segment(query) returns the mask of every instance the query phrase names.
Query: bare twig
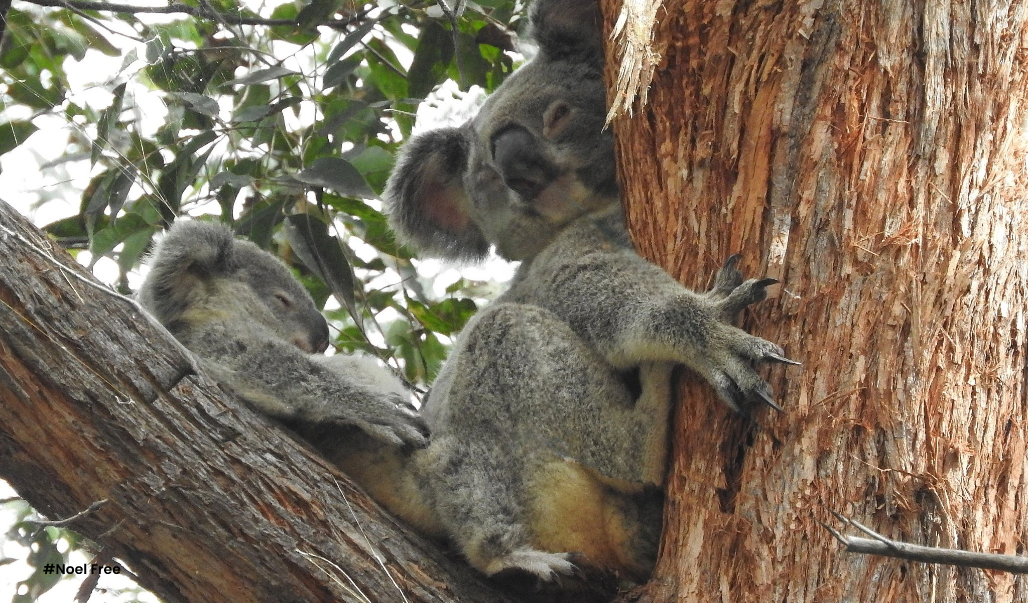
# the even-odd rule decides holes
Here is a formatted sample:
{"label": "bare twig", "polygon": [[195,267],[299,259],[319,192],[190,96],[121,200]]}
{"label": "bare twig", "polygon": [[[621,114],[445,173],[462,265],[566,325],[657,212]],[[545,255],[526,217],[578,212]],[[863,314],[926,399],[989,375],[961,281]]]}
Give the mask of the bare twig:
{"label": "bare twig", "polygon": [[[213,11],[200,6],[175,3],[164,6],[141,6],[89,0],[22,0],[39,6],[71,8],[75,9],[133,14],[149,13],[154,14],[186,14],[200,18],[210,19],[223,24],[279,26],[299,25],[295,19],[275,19],[244,16]],[[358,15],[344,19],[336,19],[315,23],[316,26],[323,26],[345,32],[349,26],[360,20],[362,16]]]}
{"label": "bare twig", "polygon": [[12,0],[0,0],[0,43],[2,41],[6,31],[7,19],[7,15],[11,6]]}
{"label": "bare twig", "polygon": [[455,6],[451,9],[446,0],[437,0],[437,4],[451,23],[451,32],[454,55],[460,81],[459,83],[461,88],[466,88],[465,73],[463,62],[459,47],[459,18],[463,12],[466,4],[466,0],[455,0]]}
{"label": "bare twig", "polygon": [[76,520],[97,510],[109,502],[108,498],[94,502],[86,509],[68,518],[57,520],[32,520],[32,523],[42,526],[64,526]]}
{"label": "bare twig", "polygon": [[868,538],[848,536],[819,521],[818,522],[842,544],[847,552],[885,556],[921,562],[998,570],[1013,573],[1028,574],[1028,557],[985,553],[977,553],[964,550],[916,545],[888,538],[855,521],[830,510],[833,516],[845,525],[853,527],[870,537]]}

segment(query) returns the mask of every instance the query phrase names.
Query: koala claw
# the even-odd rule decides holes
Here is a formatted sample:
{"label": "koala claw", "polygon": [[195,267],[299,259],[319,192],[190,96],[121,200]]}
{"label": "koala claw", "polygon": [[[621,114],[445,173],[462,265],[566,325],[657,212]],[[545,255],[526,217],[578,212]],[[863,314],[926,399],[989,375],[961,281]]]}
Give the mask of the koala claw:
{"label": "koala claw", "polygon": [[743,283],[743,276],[736,266],[741,258],[741,254],[732,254],[725,262],[715,275],[715,282],[713,287],[707,294],[716,299],[725,298],[734,290]]}
{"label": "koala claw", "polygon": [[784,412],[783,408],[773,400],[769,394],[759,389],[755,392],[759,399],[769,406],[776,410],[780,412]]}
{"label": "koala claw", "polygon": [[764,300],[767,296],[766,287],[780,282],[776,279],[768,278],[762,279],[750,279],[739,284],[729,292],[718,299],[717,304],[721,311],[722,316],[732,322],[745,307]]}
{"label": "koala claw", "polygon": [[797,361],[792,360],[779,354],[769,353],[771,354],[765,354],[763,360],[767,361],[796,366],[802,366],[802,363]]}

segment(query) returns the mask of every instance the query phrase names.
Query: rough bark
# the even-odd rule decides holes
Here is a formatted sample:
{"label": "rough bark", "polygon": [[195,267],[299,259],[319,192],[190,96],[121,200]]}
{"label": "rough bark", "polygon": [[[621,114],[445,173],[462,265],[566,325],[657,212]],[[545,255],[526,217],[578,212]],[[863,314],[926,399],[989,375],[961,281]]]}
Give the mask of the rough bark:
{"label": "rough bark", "polygon": [[[676,441],[663,550],[654,580],[641,595],[655,601],[1028,601],[1028,578],[995,572],[935,566],[843,553],[814,519],[832,520],[820,505],[835,509],[890,537],[914,543],[1023,555],[1028,537],[1028,396],[1025,385],[1025,301],[1028,288],[1025,153],[1028,85],[1028,6],[1023,0],[959,2],[912,0],[719,1],[668,0],[659,12],[652,50],[661,56],[646,106],[614,121],[630,226],[640,251],[692,286],[702,285],[725,256],[741,251],[748,272],[781,278],[778,295],[748,313],[747,327],[780,344],[805,367],[766,371],[787,412],[759,415],[755,424],[730,415],[695,378],[688,378],[675,421]],[[617,0],[603,0],[610,26],[620,10]],[[613,83],[619,65],[611,44],[608,74]]]}
{"label": "rough bark", "polygon": [[140,583],[168,603],[360,601],[513,601],[487,584],[462,563],[449,559],[383,512],[354,485],[294,439],[229,396],[197,368],[189,353],[132,302],[103,286],[7,205],[0,204],[0,476],[49,519],[68,518],[100,500],[108,502],[67,526],[103,544],[105,553],[120,560],[139,576]]}

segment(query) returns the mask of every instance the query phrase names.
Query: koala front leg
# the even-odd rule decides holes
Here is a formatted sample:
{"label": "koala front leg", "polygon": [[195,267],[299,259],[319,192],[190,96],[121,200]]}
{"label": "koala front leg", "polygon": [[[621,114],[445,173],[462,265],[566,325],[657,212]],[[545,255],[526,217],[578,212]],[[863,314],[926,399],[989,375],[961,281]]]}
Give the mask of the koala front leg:
{"label": "koala front leg", "polygon": [[706,294],[698,294],[684,287],[661,269],[629,251],[587,255],[567,261],[557,269],[552,288],[538,297],[595,345],[596,349],[614,366],[621,368],[636,366],[646,362],[674,362],[684,364],[704,377],[716,390],[720,398],[734,410],[741,413],[748,400],[760,400],[776,407],[770,388],[752,367],[755,362],[795,363],[784,356],[783,350],[775,344],[743,331],[727,323],[747,305],[763,300],[773,279],[743,279],[736,267],[738,257],[730,258],[717,276],[714,288]]}
{"label": "koala front leg", "polygon": [[212,354],[220,380],[228,383],[240,395],[267,415],[284,420],[315,424],[353,425],[379,441],[398,446],[409,445],[420,448],[428,444],[428,430],[423,420],[404,397],[397,392],[367,386],[359,380],[353,379],[283,341],[273,340],[246,341],[223,354]]}
{"label": "koala front leg", "polygon": [[740,256],[732,255],[716,275],[714,287],[705,294],[699,295],[682,287],[677,293],[648,305],[650,311],[640,315],[641,322],[636,325],[641,336],[637,341],[628,340],[627,352],[638,354],[669,352],[690,368],[701,374],[714,388],[721,399],[734,411],[744,414],[747,401],[757,399],[780,411],[781,407],[774,401],[770,386],[755,372],[753,364],[757,362],[798,363],[787,358],[780,346],[750,334],[730,324],[744,307],[766,299],[766,288],[778,281],[774,279],[744,279],[736,266]]}

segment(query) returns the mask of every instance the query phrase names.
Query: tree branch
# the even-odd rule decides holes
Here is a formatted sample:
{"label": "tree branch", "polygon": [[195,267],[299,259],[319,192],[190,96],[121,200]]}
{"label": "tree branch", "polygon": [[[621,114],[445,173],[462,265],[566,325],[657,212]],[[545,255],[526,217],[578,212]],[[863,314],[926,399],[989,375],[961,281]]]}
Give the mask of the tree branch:
{"label": "tree branch", "polygon": [[847,552],[885,556],[927,563],[942,564],[998,570],[1013,573],[1028,574],[1028,557],[985,553],[977,553],[964,550],[916,545],[888,538],[855,521],[830,510],[833,516],[845,524],[852,526],[870,537],[866,538],[845,535],[824,523],[818,522],[844,546]]}
{"label": "tree branch", "polygon": [[192,356],[133,301],[106,288],[9,206],[0,201],[0,412],[0,476],[40,512],[98,542],[105,558],[117,559],[137,575],[140,583],[168,603],[240,601],[288,603],[355,600],[353,593],[363,593],[363,601],[455,602],[515,601],[386,514],[358,488],[300,441],[226,394],[196,364]]}
{"label": "tree branch", "polygon": [[[71,8],[81,10],[135,14],[183,14],[229,24],[277,26],[297,26],[300,24],[294,19],[275,19],[243,16],[218,12],[201,7],[177,3],[161,6],[149,7],[88,0],[22,0],[39,6],[50,7]],[[349,26],[367,16],[362,14],[344,19],[337,19],[314,23],[315,26],[324,26],[336,30],[345,32]],[[0,0],[0,3],[5,2],[10,0]]]}

